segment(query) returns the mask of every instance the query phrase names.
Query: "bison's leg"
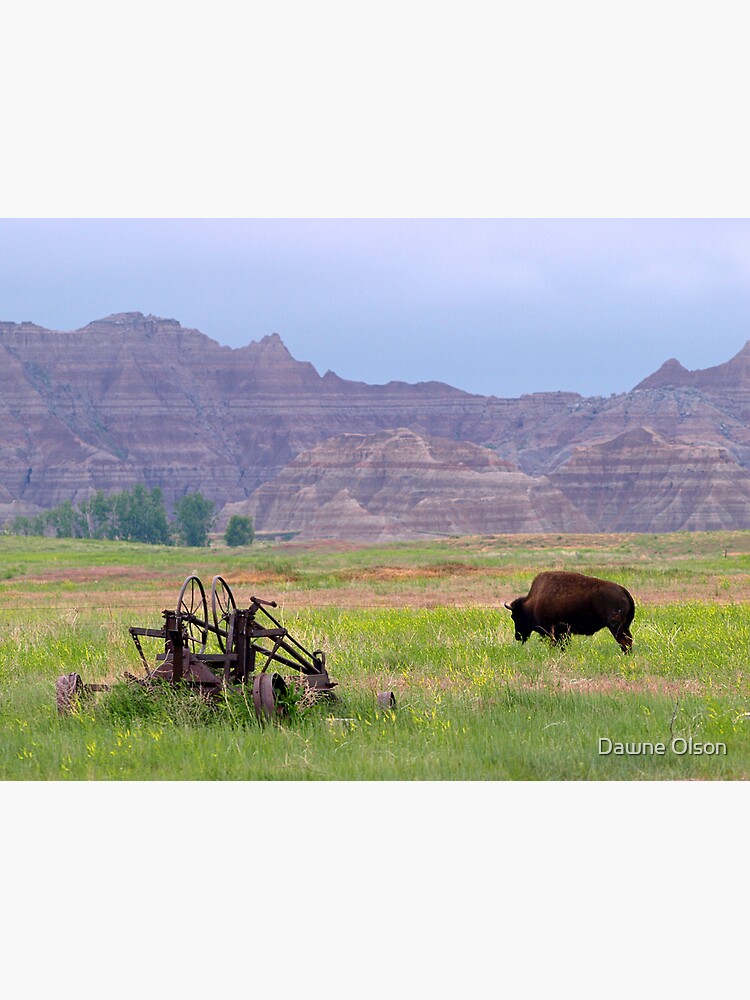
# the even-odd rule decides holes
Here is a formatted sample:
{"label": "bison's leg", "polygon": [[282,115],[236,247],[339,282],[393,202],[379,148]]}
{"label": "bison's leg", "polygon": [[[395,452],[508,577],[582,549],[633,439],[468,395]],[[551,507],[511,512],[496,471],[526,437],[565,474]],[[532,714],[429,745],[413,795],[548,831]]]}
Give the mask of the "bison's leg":
{"label": "bison's leg", "polygon": [[564,623],[550,623],[548,627],[540,626],[540,634],[549,641],[551,645],[556,646],[558,645],[564,647],[569,640],[571,632],[570,626]]}
{"label": "bison's leg", "polygon": [[536,629],[542,638],[548,640],[551,645],[555,645],[557,643],[557,639],[554,622],[548,625],[546,624],[540,624]]}
{"label": "bison's leg", "polygon": [[569,624],[561,622],[556,624],[555,631],[560,646],[564,648],[569,644],[571,637],[571,627]]}

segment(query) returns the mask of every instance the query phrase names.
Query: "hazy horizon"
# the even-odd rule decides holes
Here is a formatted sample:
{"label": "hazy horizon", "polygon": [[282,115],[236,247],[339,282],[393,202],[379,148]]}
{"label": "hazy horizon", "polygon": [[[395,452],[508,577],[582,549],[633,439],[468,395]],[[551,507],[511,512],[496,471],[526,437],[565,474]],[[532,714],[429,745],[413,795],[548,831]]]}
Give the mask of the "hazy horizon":
{"label": "hazy horizon", "polygon": [[33,322],[48,329],[75,330],[115,312],[139,312],[176,320],[228,346],[240,346],[277,332],[295,359],[310,362],[321,375],[329,369],[346,379],[371,383],[441,381],[475,394],[511,397],[538,391],[569,391],[602,396],[627,391],[673,356],[689,369],[712,367],[733,357],[750,338],[750,224],[749,220],[662,219],[0,219],[0,321]]}

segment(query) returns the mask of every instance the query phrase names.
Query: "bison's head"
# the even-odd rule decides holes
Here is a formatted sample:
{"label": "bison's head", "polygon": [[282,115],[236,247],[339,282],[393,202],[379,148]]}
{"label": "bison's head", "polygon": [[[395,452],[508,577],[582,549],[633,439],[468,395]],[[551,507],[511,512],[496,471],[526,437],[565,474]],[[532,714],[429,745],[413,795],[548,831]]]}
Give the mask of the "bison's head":
{"label": "bison's head", "polygon": [[505,608],[510,610],[515,629],[515,639],[523,643],[527,641],[533,630],[532,626],[527,617],[524,606],[526,598],[520,597],[514,600],[510,603],[505,603]]}

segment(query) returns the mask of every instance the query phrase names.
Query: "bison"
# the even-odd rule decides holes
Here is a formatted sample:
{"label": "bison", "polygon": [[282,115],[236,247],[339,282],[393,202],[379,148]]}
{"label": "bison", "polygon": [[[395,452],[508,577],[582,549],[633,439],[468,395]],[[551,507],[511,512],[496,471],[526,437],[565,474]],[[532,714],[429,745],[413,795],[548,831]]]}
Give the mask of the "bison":
{"label": "bison", "polygon": [[553,571],[539,573],[533,581],[528,594],[504,605],[511,613],[515,629],[515,639],[524,643],[534,630],[554,643],[566,643],[572,634],[591,635],[605,627],[609,629],[625,654],[630,652],[633,640],[629,629],[634,617],[635,605],[631,594],[620,584],[572,572]]}

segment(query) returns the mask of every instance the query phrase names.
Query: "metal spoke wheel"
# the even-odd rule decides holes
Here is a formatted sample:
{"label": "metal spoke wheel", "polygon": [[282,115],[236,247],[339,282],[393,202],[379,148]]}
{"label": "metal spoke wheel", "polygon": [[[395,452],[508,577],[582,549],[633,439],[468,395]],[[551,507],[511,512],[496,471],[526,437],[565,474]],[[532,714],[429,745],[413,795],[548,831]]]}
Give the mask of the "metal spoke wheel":
{"label": "metal spoke wheel", "polygon": [[232,632],[234,624],[234,614],[236,610],[236,603],[230,587],[221,576],[215,576],[212,582],[211,599],[213,620],[218,643],[222,653],[232,649]]}
{"label": "metal spoke wheel", "polygon": [[261,671],[253,680],[253,701],[257,719],[262,723],[273,720],[284,713],[283,705],[279,704],[280,700],[286,695],[287,687],[283,678],[277,673],[269,674]]}
{"label": "metal spoke wheel", "polygon": [[206,595],[201,580],[196,576],[189,576],[184,582],[180,591],[178,601],[178,613],[183,616],[183,622],[185,626],[187,644],[190,652],[194,655],[200,654],[205,650],[208,634],[208,612]]}

